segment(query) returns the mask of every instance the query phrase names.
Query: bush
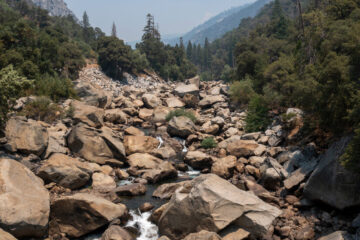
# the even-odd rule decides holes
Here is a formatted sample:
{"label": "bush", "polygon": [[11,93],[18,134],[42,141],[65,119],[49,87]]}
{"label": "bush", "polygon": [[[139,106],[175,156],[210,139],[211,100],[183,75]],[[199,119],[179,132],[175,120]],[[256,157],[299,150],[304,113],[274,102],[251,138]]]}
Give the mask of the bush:
{"label": "bush", "polygon": [[232,101],[238,104],[245,105],[243,104],[248,104],[251,98],[254,97],[255,93],[255,90],[254,92],[252,82],[250,78],[245,78],[244,80],[240,81],[235,81],[230,87],[230,96]]}
{"label": "bush", "polygon": [[340,160],[343,166],[348,169],[354,172],[359,172],[360,170],[360,127],[358,127],[355,131],[355,135],[350,143],[347,148],[345,152],[341,157]]}
{"label": "bush", "polygon": [[9,110],[10,106],[15,100],[15,99],[21,96],[25,90],[31,87],[32,82],[21,76],[19,74],[16,70],[14,70],[12,65],[0,70],[0,128],[6,120],[6,116]]}
{"label": "bush", "polygon": [[166,117],[166,121],[170,121],[173,117],[177,117],[184,116],[190,119],[191,121],[196,122],[196,120],[197,120],[195,116],[192,112],[184,110],[185,109],[177,109],[175,110],[170,112]]}
{"label": "bush", "polygon": [[57,76],[52,76],[46,75],[40,79],[36,81],[35,88],[35,94],[39,96],[46,96],[57,102],[61,99],[66,99],[71,97],[74,98],[76,97],[76,93],[74,89],[73,90],[73,85],[70,79],[62,78],[61,78]]}
{"label": "bush", "polygon": [[33,101],[26,105],[20,114],[32,119],[49,123],[55,122],[54,121],[61,118],[63,114],[62,108],[56,104],[51,101],[48,97],[38,97],[37,99]]}
{"label": "bush", "polygon": [[254,97],[250,100],[250,101],[248,109],[248,114],[245,121],[246,121],[246,125],[245,130],[248,132],[253,132],[262,131],[266,129],[270,122],[268,115],[268,111],[269,111],[266,103],[263,97],[258,95]]}
{"label": "bush", "polygon": [[217,143],[213,137],[209,137],[204,139],[203,140],[201,144],[201,148],[202,147],[206,149],[208,149],[215,148],[217,145]]}

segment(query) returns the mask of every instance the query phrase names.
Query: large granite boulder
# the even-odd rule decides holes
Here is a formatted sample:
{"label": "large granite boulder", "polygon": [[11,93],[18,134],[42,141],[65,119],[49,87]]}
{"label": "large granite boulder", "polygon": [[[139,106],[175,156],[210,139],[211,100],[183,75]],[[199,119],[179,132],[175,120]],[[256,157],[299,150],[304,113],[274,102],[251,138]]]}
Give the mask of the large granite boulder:
{"label": "large granite boulder", "polygon": [[172,136],[180,137],[182,138],[186,138],[190,135],[195,132],[196,128],[195,129],[195,124],[188,118],[184,116],[179,116],[181,117],[174,117],[171,119],[167,128],[167,132]]}
{"label": "large granite boulder", "polygon": [[178,174],[178,172],[175,168],[170,162],[166,161],[164,161],[158,165],[153,169],[147,170],[142,174],[142,178],[146,179],[148,182],[152,183],[156,183],[167,179],[176,178]]}
{"label": "large granite boulder", "polygon": [[180,97],[184,97],[186,94],[197,95],[199,94],[199,87],[197,85],[193,84],[189,84],[187,85],[183,84],[179,84],[175,89],[174,92],[176,95]]}
{"label": "large granite boulder", "polygon": [[129,116],[120,109],[116,108],[117,109],[109,109],[105,110],[104,119],[106,122],[110,122],[116,124],[126,124],[128,121]]}
{"label": "large granite boulder", "polygon": [[71,189],[77,189],[87,184],[89,180],[92,173],[92,168],[88,162],[82,162],[79,160],[63,154],[57,153],[52,155],[49,159],[45,161],[43,165],[38,169],[37,175],[43,179],[46,183],[54,182],[63,187]]}
{"label": "large granite boulder", "polygon": [[29,120],[30,121],[25,121],[18,117],[16,117],[9,120],[6,125],[5,133],[7,141],[7,146],[6,144],[7,149],[13,152],[18,151],[27,154],[31,153],[40,156],[44,153],[48,145],[48,133],[46,128],[42,126],[40,122]]}
{"label": "large granite boulder", "polygon": [[351,235],[344,231],[337,231],[333,233],[322,237],[317,240],[351,240],[354,238]]}
{"label": "large granite boulder", "polygon": [[48,158],[51,154],[58,153],[66,154],[69,153],[69,149],[66,146],[66,134],[68,133],[68,129],[65,125],[61,123],[57,123],[55,126],[51,126],[51,127],[47,129],[49,137],[48,140],[48,146],[46,150],[44,158]]}
{"label": "large granite boulder", "polygon": [[15,237],[10,234],[11,233],[6,232],[0,228],[0,239],[3,240],[17,240]]}
{"label": "large granite boulder", "polygon": [[171,108],[181,108],[185,106],[185,103],[180,100],[179,98],[175,97],[169,97],[171,98],[167,98],[166,101],[167,106]]}
{"label": "large granite boulder", "polygon": [[216,159],[215,160],[212,166],[211,171],[213,173],[223,178],[227,179],[231,177],[235,168],[237,162],[237,158],[234,156],[227,156],[227,157]]}
{"label": "large granite boulder", "polygon": [[104,110],[93,106],[91,106],[79,101],[74,101],[70,104],[74,109],[73,119],[74,119],[76,123],[81,122],[86,124],[91,127],[99,128],[103,126],[103,122],[104,114],[105,114]]}
{"label": "large granite boulder", "polygon": [[134,240],[134,239],[130,234],[128,231],[121,227],[116,225],[112,225],[104,232],[101,238],[101,240]]}
{"label": "large granite boulder", "polygon": [[100,130],[86,126],[85,124],[80,123],[74,126],[67,139],[69,147],[75,156],[83,158],[88,161],[97,163],[102,165],[107,163],[121,166],[122,164],[121,160],[125,160],[125,151],[122,142],[117,138],[113,137],[109,129],[108,128],[104,128]]}
{"label": "large granite boulder", "polygon": [[156,96],[152,94],[144,94],[142,98],[142,100],[144,103],[146,107],[151,108],[155,108],[162,105],[162,103],[160,99]]}
{"label": "large granite boulder", "polygon": [[207,95],[199,102],[199,106],[203,108],[210,107],[216,103],[223,102],[225,102],[224,96],[222,95]]}
{"label": "large granite boulder", "polygon": [[188,164],[192,167],[196,169],[200,169],[201,170],[206,168],[210,168],[213,162],[213,158],[209,155],[200,151],[188,151],[185,156],[184,161],[184,162]]}
{"label": "large granite boulder", "polygon": [[203,230],[197,233],[192,233],[186,236],[183,240],[221,240],[221,238],[218,234],[214,232],[210,232],[205,230]]}
{"label": "large granite boulder", "polygon": [[359,181],[360,177],[359,173],[347,170],[339,163],[339,158],[344,152],[351,139],[350,137],[345,137],[331,145],[329,149],[320,157],[319,164],[310,177],[305,186],[304,194],[309,200],[321,201],[338,209],[343,209],[360,205],[360,183]]}
{"label": "large granite boulder", "polygon": [[78,238],[87,234],[109,223],[115,219],[123,217],[127,212],[126,206],[122,204],[115,204],[101,197],[85,193],[78,193],[74,195],[61,197],[57,199],[55,199],[51,206],[51,216],[50,233],[63,233],[72,238]]}
{"label": "large granite boulder", "polygon": [[124,145],[126,150],[126,154],[129,155],[136,153],[149,153],[151,152],[159,146],[159,141],[155,138],[148,136],[125,136],[124,141]]}
{"label": "large granite boulder", "polygon": [[42,237],[46,232],[49,219],[50,207],[50,200],[48,191],[45,188],[42,180],[36,176],[27,168],[15,160],[10,159],[0,158],[0,227],[18,238]]}
{"label": "large granite boulder", "polygon": [[81,80],[74,82],[74,88],[76,91],[78,97],[80,97],[82,101],[89,105],[101,108],[105,108],[109,106],[112,102],[112,98],[111,94],[103,90],[99,87],[94,84]]}
{"label": "large granite boulder", "polygon": [[129,156],[127,161],[131,167],[139,169],[153,169],[163,162],[164,161],[151,155],[146,153],[142,154],[143,153],[136,153]]}
{"label": "large granite boulder", "polygon": [[155,191],[154,191],[152,196],[157,198],[164,199],[170,199],[175,192],[176,190],[180,188],[186,184],[189,184],[190,181],[181,181],[183,182],[173,183],[169,183],[160,185]]}
{"label": "large granite boulder", "polygon": [[186,184],[175,192],[170,201],[163,210],[158,222],[160,233],[167,236],[172,239],[181,239],[189,234],[203,230],[218,232],[229,226],[234,227],[242,228],[248,231],[254,236],[260,238],[267,233],[274,219],[281,214],[280,210],[262,201],[256,196],[249,192],[242,191],[227,181],[213,174],[208,174],[195,178],[190,184]]}
{"label": "large granite boulder", "polygon": [[227,150],[229,154],[238,157],[248,157],[256,155],[257,156],[261,155],[266,149],[265,146],[259,144],[255,141],[251,140],[238,140],[240,141],[231,142],[231,143],[227,145]]}

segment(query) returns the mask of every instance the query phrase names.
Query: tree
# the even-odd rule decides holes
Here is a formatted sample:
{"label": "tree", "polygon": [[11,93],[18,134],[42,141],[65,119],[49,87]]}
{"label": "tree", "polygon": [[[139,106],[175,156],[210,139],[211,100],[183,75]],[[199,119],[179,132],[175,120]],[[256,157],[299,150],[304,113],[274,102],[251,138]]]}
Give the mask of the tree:
{"label": "tree", "polygon": [[117,37],[117,29],[115,23],[116,22],[113,22],[111,34],[112,37]]}
{"label": "tree", "polygon": [[83,13],[83,18],[82,25],[84,29],[90,28],[90,25],[89,18],[86,11]]}
{"label": "tree", "polygon": [[188,59],[192,61],[194,60],[193,57],[193,49],[191,41],[189,41],[186,49],[186,55]]}

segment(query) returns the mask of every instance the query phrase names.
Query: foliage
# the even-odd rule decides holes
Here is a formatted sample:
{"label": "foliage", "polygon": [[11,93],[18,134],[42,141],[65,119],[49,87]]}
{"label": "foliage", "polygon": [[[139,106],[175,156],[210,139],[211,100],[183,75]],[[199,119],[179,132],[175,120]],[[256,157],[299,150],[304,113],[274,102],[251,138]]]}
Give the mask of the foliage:
{"label": "foliage", "polygon": [[248,77],[241,81],[236,81],[231,84],[230,89],[230,96],[232,101],[238,104],[243,105],[248,104],[251,99],[256,95],[255,91],[253,89],[253,84],[250,78],[248,78]]}
{"label": "foliage", "polygon": [[343,165],[344,166],[350,170],[354,171],[359,172],[360,168],[360,160],[359,162],[360,156],[360,127],[357,127],[355,131],[355,135],[350,143],[347,148],[345,152],[341,157],[340,160]]}
{"label": "foliage", "polygon": [[204,139],[203,140],[201,143],[201,147],[207,149],[215,148],[217,145],[217,143],[213,137],[208,137]]}
{"label": "foliage", "polygon": [[62,115],[62,109],[58,105],[54,103],[47,97],[39,97],[32,101],[26,105],[20,114],[26,116],[27,118],[31,118],[40,121],[44,121],[48,123],[53,123],[56,119],[60,119]]}
{"label": "foliage", "polygon": [[0,72],[0,128],[3,124],[11,104],[19,97],[23,94],[25,90],[30,89],[32,82],[23,77],[15,70],[14,70],[12,65],[7,66],[9,67],[3,68]]}
{"label": "foliage", "polygon": [[184,109],[178,109],[171,111],[166,117],[166,121],[170,121],[173,117],[178,117],[183,116],[189,118],[191,121],[196,122],[197,120],[195,116],[191,111],[187,111]]}
{"label": "foliage", "polygon": [[254,96],[251,100],[249,104],[247,116],[245,120],[246,124],[245,128],[246,132],[253,132],[262,131],[266,129],[266,128],[269,124],[270,123],[268,115],[268,111],[269,111],[266,103],[263,98],[264,97],[258,96]]}
{"label": "foliage", "polygon": [[36,80],[35,89],[35,94],[39,96],[46,96],[50,98],[55,101],[58,101],[62,99],[72,98],[76,98],[76,93],[74,89],[73,90],[73,85],[70,79],[63,79],[56,76],[44,75],[42,78],[37,81]]}

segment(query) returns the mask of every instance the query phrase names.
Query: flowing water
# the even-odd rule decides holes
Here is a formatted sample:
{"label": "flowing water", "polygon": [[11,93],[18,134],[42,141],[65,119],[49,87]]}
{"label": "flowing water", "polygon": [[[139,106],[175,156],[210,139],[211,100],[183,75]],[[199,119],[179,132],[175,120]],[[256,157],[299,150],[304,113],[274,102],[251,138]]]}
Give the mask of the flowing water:
{"label": "flowing water", "polygon": [[[145,194],[141,196],[127,197],[122,197],[122,204],[126,205],[132,218],[127,224],[126,227],[132,227],[138,229],[139,233],[137,240],[157,240],[159,236],[158,235],[158,228],[156,225],[149,221],[149,217],[151,216],[152,212],[148,212],[142,213],[138,210],[140,206],[145,203],[151,203],[156,209],[167,202],[167,200],[157,199],[159,198],[153,198],[152,195],[156,188],[162,184],[167,183],[179,182],[185,180],[192,179],[200,175],[200,171],[195,170],[188,165],[188,171],[184,172],[178,171],[178,179],[172,179],[168,181],[164,181],[158,184],[150,184],[146,185],[147,190]],[[186,140],[179,138],[175,139],[181,143],[183,147],[182,151],[177,158],[177,160],[182,160],[184,155],[188,150],[186,146]],[[119,186],[125,185],[129,185],[134,183],[135,179],[134,177],[129,177],[128,179],[119,181],[117,184]],[[97,233],[82,239],[85,240],[100,240],[102,233]],[[164,144],[163,139],[159,136],[155,138],[157,138],[159,142],[158,148],[161,148]],[[128,169],[121,169],[125,171]]]}

